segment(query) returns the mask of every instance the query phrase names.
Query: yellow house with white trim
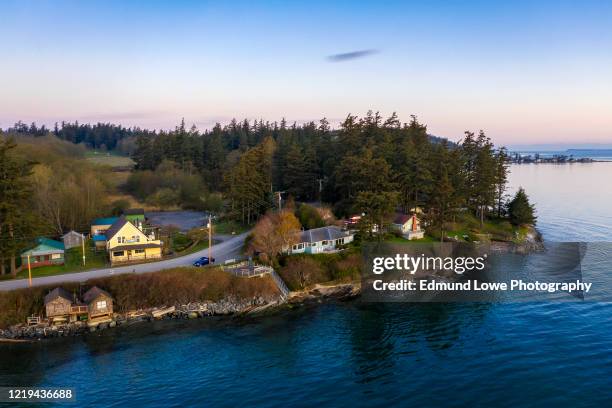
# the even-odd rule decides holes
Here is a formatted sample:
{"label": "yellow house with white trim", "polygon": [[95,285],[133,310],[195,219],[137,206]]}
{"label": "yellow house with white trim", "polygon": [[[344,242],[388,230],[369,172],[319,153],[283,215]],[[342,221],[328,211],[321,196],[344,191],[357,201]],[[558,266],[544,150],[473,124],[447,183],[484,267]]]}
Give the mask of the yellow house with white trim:
{"label": "yellow house with white trim", "polygon": [[106,231],[106,244],[111,264],[134,262],[144,261],[154,259],[160,259],[162,256],[162,242],[159,240],[155,240],[153,236],[148,236],[141,230],[122,216]]}

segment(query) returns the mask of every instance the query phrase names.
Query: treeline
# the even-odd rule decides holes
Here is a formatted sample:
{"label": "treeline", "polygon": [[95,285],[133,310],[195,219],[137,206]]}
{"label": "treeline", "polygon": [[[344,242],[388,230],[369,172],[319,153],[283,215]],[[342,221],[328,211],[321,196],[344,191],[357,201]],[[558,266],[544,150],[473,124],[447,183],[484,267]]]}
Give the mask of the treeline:
{"label": "treeline", "polygon": [[67,122],[55,123],[54,128],[50,129],[44,125],[38,126],[35,122],[28,125],[20,121],[13,126],[7,129],[6,133],[10,135],[27,135],[36,137],[45,136],[51,133],[61,139],[77,144],[82,144],[90,148],[106,150],[117,150],[124,153],[130,153],[133,151],[136,138],[141,135],[154,135],[156,132],[137,128],[126,128],[120,125],[116,125],[108,123],[86,124],[73,123]]}
{"label": "treeline", "polygon": [[461,208],[471,209],[482,221],[490,214],[501,216],[504,211],[508,160],[505,149],[496,149],[485,133],[466,132],[462,140],[456,143],[430,136],[426,127],[414,117],[407,123],[402,123],[396,114],[384,119],[379,113],[368,112],[365,118],[349,115],[337,130],[332,130],[326,119],[301,125],[281,123],[234,121],[225,126],[217,125],[210,131],[200,133],[194,128],[187,130],[184,123],[171,132],[138,136],[133,156],[137,169],[153,170],[164,160],[172,160],[182,169],[199,172],[211,190],[225,192],[231,203],[232,214],[246,222],[252,221],[275,204],[277,191],[301,201],[324,201],[333,204],[336,214],[364,213],[371,224],[384,225],[389,215],[398,207],[407,212],[417,207],[424,209],[431,223],[441,227]]}
{"label": "treeline", "polygon": [[[384,227],[392,213],[399,209],[407,213],[419,207],[429,224],[442,232],[446,223],[460,211],[467,210],[478,216],[482,224],[488,216],[505,216],[508,163],[506,149],[495,147],[484,132],[467,132],[455,143],[429,135],[426,126],[413,117],[405,124],[394,114],[384,119],[379,113],[369,112],[363,117],[348,115],[338,129],[332,129],[326,119],[299,125],[295,123],[234,120],[224,126],[217,124],[213,129],[201,132],[194,126],[187,128],[184,121],[172,131],[153,132],[112,125],[63,125],[55,130],[60,138],[92,146],[119,147],[129,139],[131,156],[137,165],[128,186],[133,194],[148,202],[183,204],[196,208],[207,206],[202,198],[213,193],[222,193],[228,201],[228,216],[249,224],[278,203],[279,193],[284,201],[291,197],[298,201],[320,201],[332,204],[337,216],[365,213],[363,225],[367,229],[375,224]],[[35,126],[27,131],[41,131]]]}
{"label": "treeline", "polygon": [[83,159],[85,147],[59,140],[51,135],[34,137],[28,135],[8,136],[0,134],[0,275],[9,270],[15,276],[18,265],[20,252],[32,244],[35,238],[40,235],[57,237],[70,230],[83,232],[88,230],[90,221],[94,218],[107,214],[110,210],[109,196],[113,193],[113,185],[107,178],[108,174]]}

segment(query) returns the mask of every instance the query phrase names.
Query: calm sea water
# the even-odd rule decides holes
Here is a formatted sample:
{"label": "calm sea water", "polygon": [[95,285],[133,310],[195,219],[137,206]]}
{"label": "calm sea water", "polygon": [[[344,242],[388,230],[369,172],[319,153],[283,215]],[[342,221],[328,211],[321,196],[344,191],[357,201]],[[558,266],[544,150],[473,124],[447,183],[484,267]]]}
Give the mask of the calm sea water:
{"label": "calm sea water", "polygon": [[[79,338],[28,345],[0,345],[0,385],[75,386],[79,406],[140,406],[155,407],[178,406],[386,406],[391,404],[418,406],[463,406],[476,404],[486,406],[609,406],[612,401],[612,303],[571,303],[363,304],[356,302],[326,303],[286,313],[249,320],[218,319],[143,324]],[[538,208],[540,229],[548,241],[612,241],[612,162],[574,165],[525,165],[512,167],[512,187],[524,186]],[[606,254],[598,253],[591,265],[604,283],[610,269]]]}

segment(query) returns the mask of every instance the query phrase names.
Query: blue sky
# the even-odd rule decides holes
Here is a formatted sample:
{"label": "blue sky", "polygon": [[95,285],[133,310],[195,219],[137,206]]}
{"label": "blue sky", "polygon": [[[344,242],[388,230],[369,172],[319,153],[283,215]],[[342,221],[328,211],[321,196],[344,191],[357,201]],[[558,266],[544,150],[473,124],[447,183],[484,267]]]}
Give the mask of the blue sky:
{"label": "blue sky", "polygon": [[[89,1],[3,1],[0,6],[0,128],[19,120],[51,124],[59,120],[107,121],[153,128],[171,128],[183,118],[201,128],[241,117],[296,121],[317,120],[324,116],[336,124],[349,113],[363,114],[371,108],[387,115],[396,110],[404,121],[414,113],[436,134],[458,140],[465,129],[484,129],[498,144],[612,143],[612,4],[604,2],[467,2],[463,1],[429,2],[309,2]],[[328,56],[364,50],[376,50],[361,57],[334,62]]]}

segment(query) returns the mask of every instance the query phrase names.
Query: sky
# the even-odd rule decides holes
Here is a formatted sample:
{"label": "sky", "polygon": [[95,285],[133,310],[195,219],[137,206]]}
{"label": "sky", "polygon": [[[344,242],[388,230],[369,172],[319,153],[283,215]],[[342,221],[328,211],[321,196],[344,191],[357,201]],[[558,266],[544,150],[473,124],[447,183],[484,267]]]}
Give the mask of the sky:
{"label": "sky", "polygon": [[484,130],[498,145],[612,145],[612,2],[600,1],[471,1],[342,1],[230,1],[5,1],[0,2],[0,127],[5,128],[19,120],[50,125],[58,121],[105,122],[159,129],[171,129],[182,119],[203,129],[237,118],[306,122],[326,117],[336,126],[348,113],[363,115],[370,109],[388,117],[394,110],[404,122],[415,114],[433,134],[459,141],[465,130]]}

